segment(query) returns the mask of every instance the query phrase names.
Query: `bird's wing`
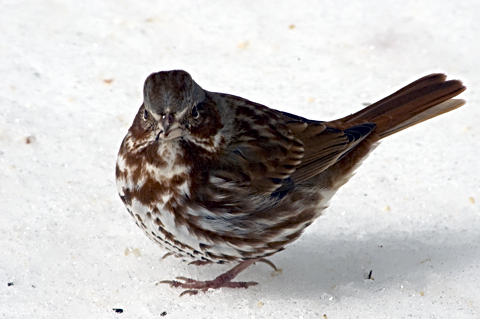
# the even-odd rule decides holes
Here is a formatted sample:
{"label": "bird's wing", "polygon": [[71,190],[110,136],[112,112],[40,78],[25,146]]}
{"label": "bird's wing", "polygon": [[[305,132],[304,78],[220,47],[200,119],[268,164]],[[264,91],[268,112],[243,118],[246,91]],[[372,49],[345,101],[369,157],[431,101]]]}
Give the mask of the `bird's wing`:
{"label": "bird's wing", "polygon": [[370,123],[354,126],[345,130],[341,130],[326,126],[321,122],[313,121],[287,113],[278,111],[236,96],[222,94],[222,98],[235,110],[234,133],[223,157],[226,162],[226,167],[236,167],[235,171],[241,174],[255,190],[261,193],[273,194],[287,190],[296,184],[306,180],[320,173],[333,164],[362,140],[375,128],[375,124]]}

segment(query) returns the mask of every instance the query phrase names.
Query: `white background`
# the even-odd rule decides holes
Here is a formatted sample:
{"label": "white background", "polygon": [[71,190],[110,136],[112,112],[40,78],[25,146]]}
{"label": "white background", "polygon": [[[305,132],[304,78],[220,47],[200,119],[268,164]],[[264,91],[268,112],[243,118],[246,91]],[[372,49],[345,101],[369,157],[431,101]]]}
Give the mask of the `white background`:
{"label": "white background", "polygon": [[[478,318],[480,314],[480,184],[479,137],[480,33],[478,23],[480,4],[474,1],[188,1],[92,1],[40,1],[0,0],[0,317],[9,318],[325,318]],[[330,208],[293,244],[270,259],[284,272],[274,275],[266,264],[252,265],[238,279],[260,283],[250,289],[226,289],[178,298],[181,291],[156,282],[180,276],[211,280],[231,265],[189,266],[175,258],[161,259],[164,253],[139,230],[118,197],[113,176],[117,150],[141,102],[143,81],[151,72],[175,68],[186,69],[204,89],[239,95],[268,106],[319,120],[328,120],[347,115],[428,73],[442,72],[465,81],[467,106],[386,139],[369,157],[353,179],[333,198]],[[112,308],[123,308],[123,314],[115,313]],[[365,279],[371,269],[374,280]]]}

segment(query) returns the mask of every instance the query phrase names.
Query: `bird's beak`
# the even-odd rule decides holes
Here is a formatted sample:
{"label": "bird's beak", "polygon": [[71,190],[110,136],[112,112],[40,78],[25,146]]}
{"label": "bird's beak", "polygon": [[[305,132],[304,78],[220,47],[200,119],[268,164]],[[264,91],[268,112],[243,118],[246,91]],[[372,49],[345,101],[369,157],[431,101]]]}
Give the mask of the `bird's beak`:
{"label": "bird's beak", "polygon": [[176,118],[174,114],[167,113],[161,117],[158,124],[160,131],[158,135],[157,134],[157,139],[168,140],[176,138],[182,136],[183,130],[179,122]]}

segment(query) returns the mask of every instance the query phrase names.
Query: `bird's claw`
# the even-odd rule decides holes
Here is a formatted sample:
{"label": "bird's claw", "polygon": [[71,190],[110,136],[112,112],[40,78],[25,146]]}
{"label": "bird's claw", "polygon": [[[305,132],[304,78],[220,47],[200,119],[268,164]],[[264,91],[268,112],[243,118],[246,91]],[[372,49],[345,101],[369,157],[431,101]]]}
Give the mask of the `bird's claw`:
{"label": "bird's claw", "polygon": [[269,260],[265,258],[261,258],[256,261],[258,262],[262,262],[267,264],[271,266],[274,270],[274,271],[278,271],[277,267],[276,267],[274,263]]}
{"label": "bird's claw", "polygon": [[195,260],[197,261],[193,261],[189,263],[187,264],[189,265],[201,266],[213,263],[211,261]]}
{"label": "bird's claw", "polygon": [[198,290],[186,290],[182,292],[179,296],[179,297],[183,297],[182,296],[187,294],[190,295],[194,295],[198,294]]}

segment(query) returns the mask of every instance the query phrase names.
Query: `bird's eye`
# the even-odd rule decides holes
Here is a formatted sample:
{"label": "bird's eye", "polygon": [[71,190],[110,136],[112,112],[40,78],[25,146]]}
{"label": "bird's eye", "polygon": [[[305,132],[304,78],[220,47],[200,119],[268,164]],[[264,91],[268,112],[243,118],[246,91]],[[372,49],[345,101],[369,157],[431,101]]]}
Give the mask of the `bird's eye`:
{"label": "bird's eye", "polygon": [[143,118],[145,121],[148,119],[148,112],[145,108]]}
{"label": "bird's eye", "polygon": [[198,119],[200,115],[199,110],[199,105],[195,105],[192,110],[192,116],[194,119]]}

